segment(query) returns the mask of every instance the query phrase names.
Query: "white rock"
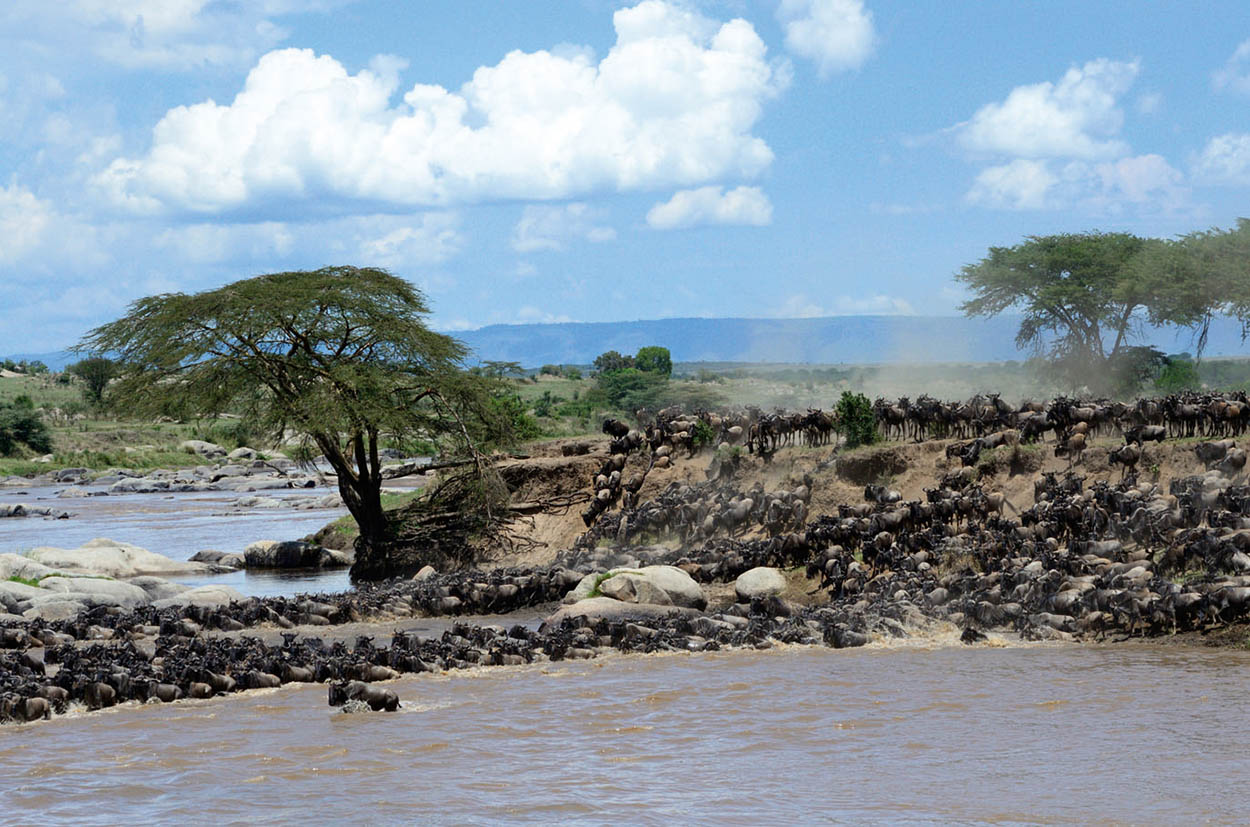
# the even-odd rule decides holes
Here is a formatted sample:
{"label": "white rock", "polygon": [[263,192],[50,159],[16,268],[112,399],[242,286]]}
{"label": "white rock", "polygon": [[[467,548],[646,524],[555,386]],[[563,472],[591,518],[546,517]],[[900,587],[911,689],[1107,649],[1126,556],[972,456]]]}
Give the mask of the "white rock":
{"label": "white rock", "polygon": [[246,600],[245,596],[233,588],[222,585],[207,585],[187,590],[174,597],[152,601],[152,605],[158,609],[179,606],[193,605],[211,607],[226,607],[232,602]]}
{"label": "white rock", "polygon": [[22,612],[22,616],[29,620],[40,619],[49,622],[72,619],[86,608],[84,603],[66,599],[59,595],[57,599],[36,601],[37,604]]}
{"label": "white rock", "polygon": [[25,556],[9,553],[0,554],[0,580],[7,580],[11,577],[16,576],[26,579],[32,579],[36,580],[47,575],[54,573],[53,569]]}
{"label": "white rock", "polygon": [[192,453],[211,458],[216,457],[224,457],[226,454],[226,450],[219,445],[213,443],[200,440],[185,440],[179,444],[180,449]]}
{"label": "white rock", "polygon": [[747,603],[754,599],[763,598],[779,595],[785,591],[787,583],[783,574],[775,568],[767,567],[756,567],[745,572],[738,577],[735,582],[735,592],[739,602]]}
{"label": "white rock", "polygon": [[164,599],[174,597],[187,591],[191,588],[187,585],[170,581],[163,578],[151,576],[140,576],[126,581],[131,585],[137,586],[145,591],[150,600]]}
{"label": "white rock", "polygon": [[49,567],[69,573],[86,573],[116,578],[125,578],[147,575],[167,576],[172,574],[209,573],[212,569],[204,564],[176,560],[135,546],[98,537],[77,549],[62,549],[51,547],[38,547],[27,553],[30,559]]}
{"label": "white rock", "polygon": [[47,590],[21,583],[4,580],[0,580],[0,604],[6,611],[13,612],[17,610],[20,604],[50,594]]}
{"label": "white rock", "polygon": [[53,576],[40,580],[40,587],[54,593],[74,596],[71,598],[92,605],[109,605],[130,609],[151,602],[147,592],[141,587],[122,581],[94,578]]}
{"label": "white rock", "polygon": [[[614,569],[608,572],[610,576],[605,578],[602,574],[592,574],[585,576],[563,602],[569,604],[588,599],[598,583],[600,594],[616,593],[633,595],[631,602],[647,602],[642,595],[652,599],[657,599],[652,588],[664,593],[672,605],[700,609],[706,608],[707,602],[702,589],[685,571],[672,566],[658,565],[631,569]],[[620,576],[626,576],[628,580],[612,586],[611,581]],[[646,580],[647,586],[638,585]],[[609,591],[603,589],[607,584]]]}

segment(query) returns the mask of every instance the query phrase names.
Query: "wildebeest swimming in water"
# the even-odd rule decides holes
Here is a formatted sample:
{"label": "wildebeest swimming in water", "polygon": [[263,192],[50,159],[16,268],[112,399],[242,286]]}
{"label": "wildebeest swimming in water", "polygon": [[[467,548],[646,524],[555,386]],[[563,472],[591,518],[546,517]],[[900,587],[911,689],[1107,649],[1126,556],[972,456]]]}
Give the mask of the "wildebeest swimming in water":
{"label": "wildebeest swimming in water", "polygon": [[374,711],[396,711],[399,706],[399,700],[397,695],[394,691],[372,686],[359,681],[330,683],[328,691],[328,701],[330,706],[342,706],[349,701],[358,701],[368,705]]}

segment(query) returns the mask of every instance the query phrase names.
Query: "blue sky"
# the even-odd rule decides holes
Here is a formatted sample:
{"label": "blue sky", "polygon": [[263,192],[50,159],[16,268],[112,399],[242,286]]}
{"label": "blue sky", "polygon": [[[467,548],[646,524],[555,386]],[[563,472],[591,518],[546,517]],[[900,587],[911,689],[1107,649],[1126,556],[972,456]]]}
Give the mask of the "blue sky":
{"label": "blue sky", "polygon": [[952,313],[961,299],[950,276],[994,245],[1015,243],[1025,235],[1098,229],[1167,236],[1236,222],[1250,188],[1250,19],[1244,2],[944,3],[895,0],[692,0],[397,3],[342,0],[5,0],[0,24],[0,352],[57,350],[152,292],[201,290],[254,274],[345,263],[388,267],[427,291],[436,327],[456,331],[499,322],[600,321],[681,316],[807,316],[855,313]]}

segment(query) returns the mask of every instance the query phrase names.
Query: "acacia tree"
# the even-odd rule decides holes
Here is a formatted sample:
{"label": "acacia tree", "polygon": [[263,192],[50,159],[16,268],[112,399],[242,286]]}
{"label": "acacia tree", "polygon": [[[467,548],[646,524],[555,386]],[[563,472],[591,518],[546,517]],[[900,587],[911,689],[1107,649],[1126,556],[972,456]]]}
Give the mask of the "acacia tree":
{"label": "acacia tree", "polygon": [[1134,274],[1156,298],[1150,314],[1152,323],[1170,321],[1184,324],[1195,330],[1195,354],[1199,360],[1205,348],[1211,323],[1218,316],[1228,316],[1240,320],[1243,340],[1250,334],[1250,219],[1238,219],[1236,228],[1225,230],[1216,228],[1191,233],[1170,241],[1154,242],[1137,261]]}
{"label": "acacia tree", "polygon": [[105,357],[96,356],[84,359],[70,365],[65,370],[71,374],[78,377],[84,384],[82,389],[83,395],[87,402],[93,406],[98,407],[103,405],[105,391],[110,381],[117,375],[118,367],[114,361]]}
{"label": "acacia tree", "polygon": [[1084,384],[1103,390],[1116,389],[1125,377],[1137,375],[1145,363],[1156,359],[1156,351],[1133,344],[1139,336],[1143,315],[1155,323],[1190,324],[1193,318],[1187,306],[1178,301],[1164,301],[1139,264],[1155,242],[1127,233],[1094,233],[1032,236],[1014,247],[991,247],[987,256],[976,264],[966,266],[955,276],[975,294],[961,308],[968,316],[991,316],[1013,308],[1024,313],[1015,341],[1020,348],[1030,347],[1047,358],[1073,385]]}
{"label": "acacia tree", "polygon": [[112,392],[134,413],[212,415],[232,408],[278,440],[291,430],[314,443],[335,471],[342,499],[359,527],[356,572],[390,573],[391,528],[381,502],[380,440],[451,439],[476,457],[467,420],[473,418],[478,434],[492,413],[484,380],[469,376],[460,366],[467,349],[457,340],[429,329],[423,319],[430,312],[423,295],[408,282],[381,269],[343,266],[258,276],[197,294],[163,294],[135,301],[125,316],[86,335],[78,349],[115,357],[122,369]]}

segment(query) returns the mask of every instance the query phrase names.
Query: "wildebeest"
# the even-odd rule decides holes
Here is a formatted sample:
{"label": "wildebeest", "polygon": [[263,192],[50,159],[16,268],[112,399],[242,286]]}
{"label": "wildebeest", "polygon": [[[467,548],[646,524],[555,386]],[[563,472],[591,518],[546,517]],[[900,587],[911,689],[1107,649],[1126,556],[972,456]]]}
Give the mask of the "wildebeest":
{"label": "wildebeest", "polygon": [[372,686],[359,681],[330,683],[328,691],[328,701],[330,706],[343,706],[348,700],[364,702],[374,711],[396,711],[399,706],[399,700],[397,695],[394,691]]}

